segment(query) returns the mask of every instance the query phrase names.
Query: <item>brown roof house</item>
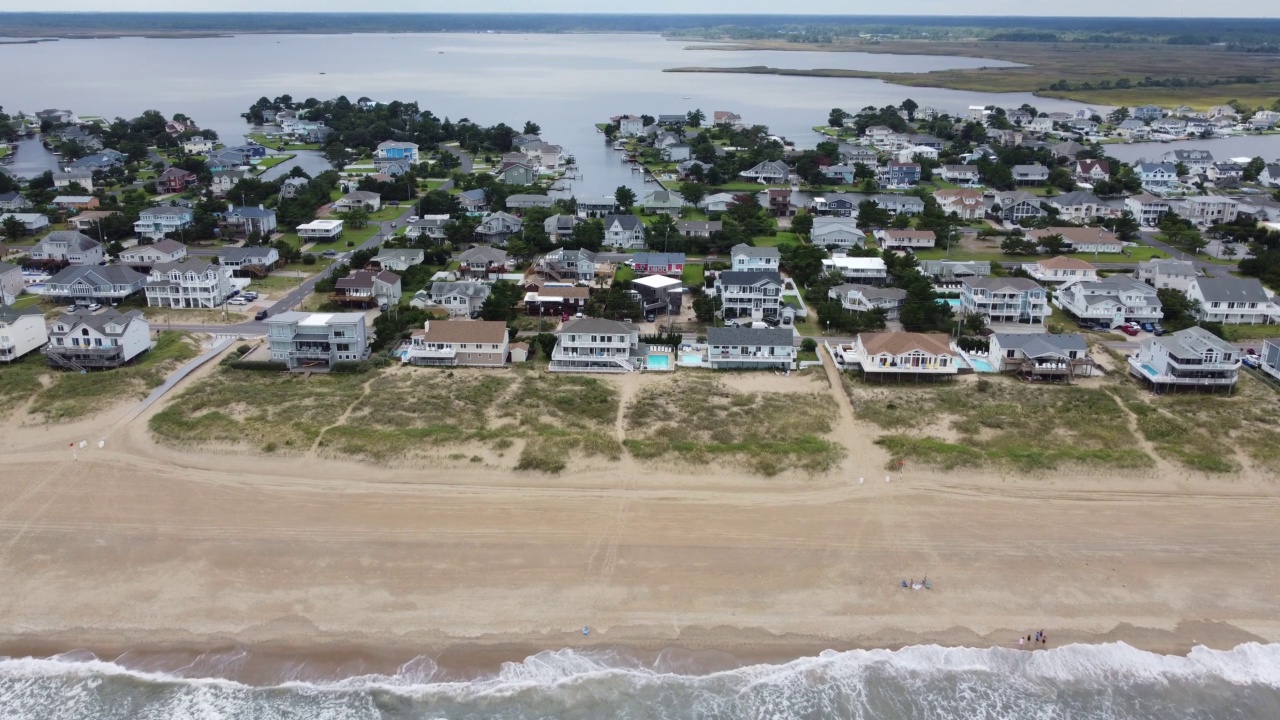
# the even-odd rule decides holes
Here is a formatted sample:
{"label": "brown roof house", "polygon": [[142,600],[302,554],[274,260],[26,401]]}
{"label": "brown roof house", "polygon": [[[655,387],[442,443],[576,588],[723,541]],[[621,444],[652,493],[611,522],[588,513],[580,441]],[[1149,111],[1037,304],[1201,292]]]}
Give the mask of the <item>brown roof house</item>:
{"label": "brown roof house", "polygon": [[402,363],[423,366],[449,366],[500,367],[506,364],[510,350],[508,331],[505,322],[498,321],[444,320],[432,320],[425,322],[422,330],[415,330],[401,354]]}
{"label": "brown roof house", "polygon": [[336,292],[330,297],[333,301],[346,304],[367,306],[376,305],[394,305],[399,302],[401,295],[401,277],[395,273],[388,271],[358,270],[335,282]]}
{"label": "brown roof house", "polygon": [[866,378],[888,378],[910,376],[915,378],[938,377],[944,378],[956,375],[960,367],[958,352],[952,349],[948,335],[936,333],[891,332],[861,333],[855,338],[851,347],[844,349],[846,362],[850,360],[860,366]]}

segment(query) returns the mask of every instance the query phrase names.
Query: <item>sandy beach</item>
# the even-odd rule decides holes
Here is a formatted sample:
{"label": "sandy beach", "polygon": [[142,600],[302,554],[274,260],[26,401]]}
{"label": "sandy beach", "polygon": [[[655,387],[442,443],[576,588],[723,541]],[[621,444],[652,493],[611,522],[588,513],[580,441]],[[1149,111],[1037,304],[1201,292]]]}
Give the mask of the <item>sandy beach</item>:
{"label": "sandy beach", "polygon": [[[74,426],[28,425],[12,414],[0,433],[0,619],[0,655],[50,654],[84,647],[109,658],[124,652],[181,657],[232,646],[311,659],[335,672],[393,666],[421,654],[462,671],[487,668],[546,649],[615,645],[646,653],[673,647],[727,654],[740,661],[786,659],[823,650],[934,644],[1017,647],[1017,637],[1045,629],[1050,643],[1118,641],[1164,653],[1184,653],[1197,643],[1223,649],[1247,641],[1280,642],[1280,622],[1275,613],[1278,502],[1275,479],[1255,471],[1210,477],[1167,466],[1104,477],[1086,470],[1037,476],[905,467],[886,478],[886,452],[871,442],[876,428],[855,420],[844,394],[834,393],[842,415],[832,436],[849,450],[838,472],[758,477],[729,467],[577,460],[571,470],[556,476],[446,459],[389,469],[307,453],[293,457],[174,449],[153,442],[145,421],[165,403],[132,420],[131,403]],[[815,378],[740,375],[729,381],[745,388],[810,392],[828,385]],[[654,376],[616,378],[629,398]],[[926,576],[931,590],[905,590],[900,582]],[[90,442],[73,456],[69,442]]]}

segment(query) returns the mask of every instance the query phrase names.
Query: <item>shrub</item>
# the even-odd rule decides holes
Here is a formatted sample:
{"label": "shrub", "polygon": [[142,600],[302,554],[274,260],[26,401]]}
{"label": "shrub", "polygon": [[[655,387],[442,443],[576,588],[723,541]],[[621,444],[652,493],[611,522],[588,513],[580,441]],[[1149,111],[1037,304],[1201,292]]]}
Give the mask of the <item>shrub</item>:
{"label": "shrub", "polygon": [[811,338],[805,338],[802,342],[801,347],[802,351],[807,352],[815,352],[817,348],[817,344],[815,340]]}
{"label": "shrub", "polygon": [[317,257],[313,254],[307,254],[303,257],[302,261],[304,265],[315,265],[317,262]]}

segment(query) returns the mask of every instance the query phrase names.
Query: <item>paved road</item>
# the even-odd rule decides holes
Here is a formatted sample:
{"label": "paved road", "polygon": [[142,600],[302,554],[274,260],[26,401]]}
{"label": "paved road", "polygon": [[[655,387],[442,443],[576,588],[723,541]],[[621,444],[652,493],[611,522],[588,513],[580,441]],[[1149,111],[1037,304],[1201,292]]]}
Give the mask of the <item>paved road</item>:
{"label": "paved road", "polygon": [[441,143],[438,147],[441,149],[454,155],[460,160],[461,164],[459,169],[464,174],[470,175],[473,170],[473,159],[469,154],[459,148]]}
{"label": "paved road", "polygon": [[1208,262],[1196,256],[1164,243],[1156,238],[1157,231],[1143,230],[1141,234],[1141,241],[1168,254],[1172,258],[1192,262],[1198,270],[1212,274],[1219,272],[1229,272],[1238,268],[1233,265],[1225,265]]}

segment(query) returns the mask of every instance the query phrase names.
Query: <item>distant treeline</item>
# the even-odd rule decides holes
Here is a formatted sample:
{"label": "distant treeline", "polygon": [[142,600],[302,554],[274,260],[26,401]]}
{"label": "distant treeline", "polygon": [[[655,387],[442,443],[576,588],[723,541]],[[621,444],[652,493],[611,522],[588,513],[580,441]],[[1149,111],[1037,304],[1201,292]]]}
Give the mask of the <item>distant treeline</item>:
{"label": "distant treeline", "polygon": [[969,38],[1000,39],[1008,41],[1160,42],[1174,44],[1226,44],[1233,49],[1257,51],[1274,46],[1280,31],[1280,19],[1081,18],[852,16],[846,15],[712,15],[384,13],[0,13],[0,24],[9,37],[143,34],[296,33],[455,32],[662,32],[677,36],[711,36],[744,39],[783,38],[800,42],[823,42],[862,35],[939,40]]}

